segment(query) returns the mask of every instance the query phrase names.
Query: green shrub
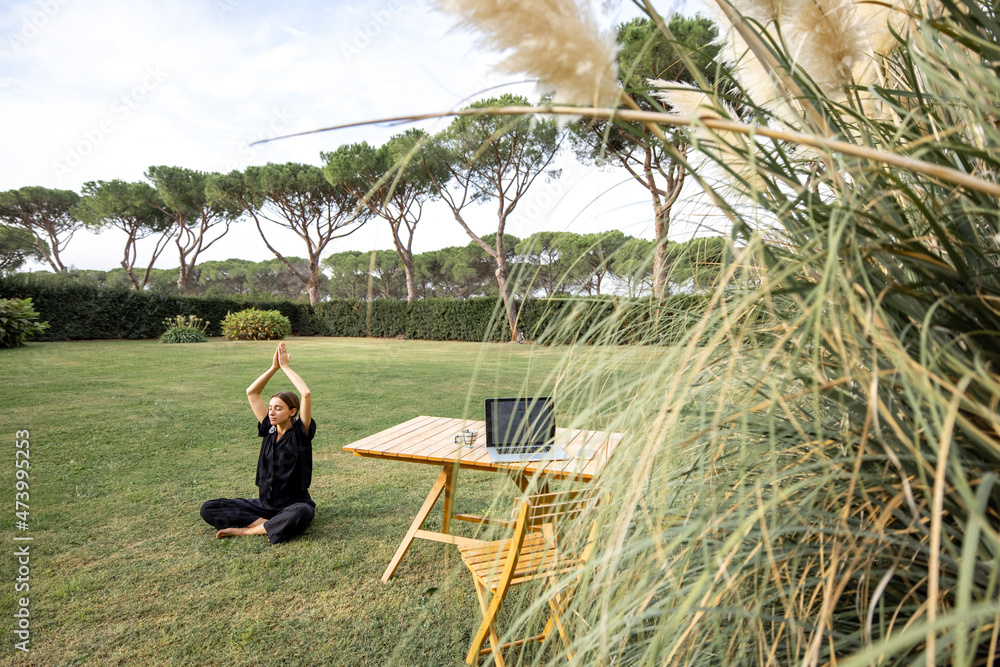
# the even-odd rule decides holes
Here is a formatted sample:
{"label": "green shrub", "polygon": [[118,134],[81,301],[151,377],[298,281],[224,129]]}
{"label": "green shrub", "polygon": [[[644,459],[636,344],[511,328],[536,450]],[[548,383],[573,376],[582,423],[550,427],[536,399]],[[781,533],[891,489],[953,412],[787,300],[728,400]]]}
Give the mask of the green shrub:
{"label": "green shrub", "polygon": [[39,314],[34,309],[30,298],[20,299],[0,299],[0,348],[9,348],[21,346],[26,338],[42,333],[48,328],[49,324],[37,321]]}
{"label": "green shrub", "polygon": [[178,315],[173,318],[167,318],[162,322],[168,329],[159,337],[163,343],[195,343],[208,341],[205,332],[210,322],[193,315],[186,316]]}
{"label": "green shrub", "polygon": [[231,340],[270,340],[283,338],[291,333],[291,324],[289,319],[276,310],[263,311],[256,308],[251,308],[235,313],[228,313],[222,324],[222,332],[224,337]]}

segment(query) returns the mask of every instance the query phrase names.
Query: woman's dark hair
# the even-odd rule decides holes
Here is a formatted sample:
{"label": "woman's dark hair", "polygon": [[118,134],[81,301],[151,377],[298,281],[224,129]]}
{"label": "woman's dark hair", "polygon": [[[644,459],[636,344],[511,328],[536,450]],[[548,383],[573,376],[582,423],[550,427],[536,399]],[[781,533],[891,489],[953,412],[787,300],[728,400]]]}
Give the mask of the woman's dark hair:
{"label": "woman's dark hair", "polygon": [[295,408],[296,412],[295,418],[298,418],[298,411],[300,407],[300,400],[298,395],[293,392],[284,391],[274,394],[271,398],[277,398],[283,402],[290,410]]}

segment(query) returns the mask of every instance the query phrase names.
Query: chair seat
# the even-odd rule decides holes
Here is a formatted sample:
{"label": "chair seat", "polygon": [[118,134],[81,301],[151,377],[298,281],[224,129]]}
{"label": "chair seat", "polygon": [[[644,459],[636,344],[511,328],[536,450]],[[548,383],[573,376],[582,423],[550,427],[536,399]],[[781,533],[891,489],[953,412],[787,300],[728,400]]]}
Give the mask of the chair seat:
{"label": "chair seat", "polygon": [[[514,585],[526,582],[536,578],[553,576],[577,570],[583,563],[582,559],[560,551],[540,532],[533,532],[525,536],[510,584]],[[475,578],[486,588],[495,591],[508,560],[512,539],[507,539],[479,545],[458,545],[461,557]]]}

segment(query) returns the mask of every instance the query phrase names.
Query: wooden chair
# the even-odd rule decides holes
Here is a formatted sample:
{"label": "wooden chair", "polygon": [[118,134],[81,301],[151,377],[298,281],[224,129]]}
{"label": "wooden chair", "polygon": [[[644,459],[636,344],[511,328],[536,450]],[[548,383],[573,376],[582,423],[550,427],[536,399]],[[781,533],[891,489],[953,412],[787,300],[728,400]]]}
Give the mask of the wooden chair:
{"label": "wooden chair", "polygon": [[[568,653],[570,640],[561,618],[561,613],[569,603],[569,594],[558,593],[548,600],[551,613],[542,634],[500,645],[495,625],[497,615],[511,587],[540,579],[548,580],[546,586],[556,578],[580,569],[594,549],[597,525],[587,517],[598,503],[600,496],[595,488],[582,491],[557,492],[523,497],[515,507],[516,515],[512,537],[503,540],[458,546],[463,561],[472,574],[483,616],[466,657],[466,664],[475,665],[480,655],[492,652],[497,666],[504,667],[502,649],[548,638],[553,628],[557,629]],[[589,534],[583,546],[575,549],[573,531],[580,533],[581,525],[589,524]],[[490,648],[481,648],[488,636]]]}

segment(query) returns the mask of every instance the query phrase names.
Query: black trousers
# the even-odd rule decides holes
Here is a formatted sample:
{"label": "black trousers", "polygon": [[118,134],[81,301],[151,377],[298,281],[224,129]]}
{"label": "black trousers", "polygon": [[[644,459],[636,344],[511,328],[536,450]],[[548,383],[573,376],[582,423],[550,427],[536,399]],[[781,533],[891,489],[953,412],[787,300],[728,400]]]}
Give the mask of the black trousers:
{"label": "black trousers", "polygon": [[256,499],[230,499],[220,498],[203,502],[200,512],[203,519],[218,530],[234,527],[246,527],[260,518],[266,519],[264,526],[269,542],[275,544],[288,540],[304,532],[313,519],[315,511],[315,503],[311,500],[298,501],[282,508],[273,508]]}

